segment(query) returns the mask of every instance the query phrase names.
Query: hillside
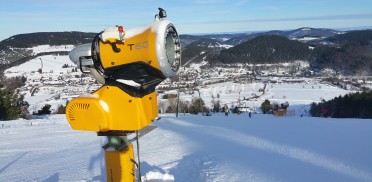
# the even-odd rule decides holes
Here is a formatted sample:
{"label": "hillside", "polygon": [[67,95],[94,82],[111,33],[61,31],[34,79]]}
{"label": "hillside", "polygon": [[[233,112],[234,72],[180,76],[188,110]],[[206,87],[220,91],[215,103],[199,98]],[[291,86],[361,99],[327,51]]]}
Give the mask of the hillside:
{"label": "hillside", "polygon": [[330,29],[316,28],[304,27],[302,28],[301,28],[290,31],[285,32],[285,35],[290,39],[300,39],[305,37],[322,38],[322,39],[335,36],[336,35],[344,33],[336,30]]}
{"label": "hillside", "polygon": [[276,35],[286,37],[291,40],[299,40],[304,42],[316,40],[321,40],[325,38],[331,37],[338,34],[343,33],[338,31],[330,29],[322,29],[316,28],[305,27],[301,28],[287,31],[278,30],[274,30],[270,31],[247,34],[234,37],[224,42],[224,43],[232,45],[237,45],[260,36],[267,35]]}
{"label": "hillside", "polygon": [[[0,42],[0,63],[2,71],[9,67],[14,65],[18,65],[25,62],[25,60],[29,60],[35,57],[39,52],[34,52],[32,48],[37,47],[43,45],[56,46],[77,45],[85,43],[91,42],[96,34],[97,33],[72,32],[40,32],[38,33],[20,34],[11,37]],[[67,50],[65,53],[49,51],[49,54],[67,54]]]}
{"label": "hillside", "polygon": [[[255,64],[274,63],[291,62],[295,60],[302,60],[311,64],[311,70],[318,70],[331,69],[336,72],[351,75],[357,74],[362,75],[366,75],[370,74],[372,69],[371,65],[372,51],[371,44],[372,38],[372,30],[342,32],[330,29],[317,29],[306,27],[287,31],[276,30],[264,32],[252,33],[247,34],[243,33],[192,35],[180,35],[182,47],[182,61],[183,65],[188,65],[192,63],[198,63],[201,61],[207,61],[213,65],[215,63],[251,63]],[[8,68],[21,64],[43,55],[67,55],[74,45],[90,42],[97,33],[71,32],[45,32],[41,33],[22,34],[13,36],[0,42],[0,70],[1,72]],[[41,50],[42,46],[50,46]]]}
{"label": "hillside", "polygon": [[234,47],[227,50],[222,50],[219,55],[214,57],[212,61],[215,61],[225,63],[248,63],[252,64],[265,63],[278,63],[299,60],[307,60],[310,54],[310,51],[307,45],[298,41],[290,40],[284,37],[273,35],[268,36],[260,36],[249,41],[240,44]]}
{"label": "hillside", "polygon": [[329,45],[318,45],[313,51],[312,55],[310,59],[311,67],[316,69],[320,69],[329,68],[334,70],[345,75],[370,75],[372,72],[372,30],[365,30],[361,31],[354,31],[332,37],[327,39]]}
{"label": "hillside", "polygon": [[19,48],[28,48],[40,45],[74,45],[86,43],[91,42],[97,33],[74,32],[39,32],[37,33],[21,34],[13,36],[0,42],[1,45],[10,47]]}
{"label": "hillside", "polygon": [[205,59],[208,52],[214,52],[224,50],[233,46],[227,45],[223,43],[224,42],[217,39],[207,38],[202,38],[191,43],[187,46],[182,49],[182,56],[183,64],[186,64],[191,61],[195,62],[199,62]]}
{"label": "hillside", "polygon": [[372,43],[372,30],[361,30],[357,31],[351,31],[344,34],[335,35],[335,36],[327,38],[327,40],[336,44],[352,44],[367,45]]}

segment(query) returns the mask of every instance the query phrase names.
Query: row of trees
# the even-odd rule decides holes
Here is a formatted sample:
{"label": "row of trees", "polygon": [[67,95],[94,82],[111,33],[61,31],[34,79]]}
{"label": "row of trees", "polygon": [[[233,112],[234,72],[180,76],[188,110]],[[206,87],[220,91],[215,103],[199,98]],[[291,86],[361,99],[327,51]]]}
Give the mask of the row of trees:
{"label": "row of trees", "polygon": [[[207,112],[209,110],[205,105],[205,103],[203,99],[199,98],[193,98],[191,102],[189,101],[184,101],[180,100],[178,104],[178,112],[181,113],[186,113],[195,114]],[[169,98],[168,101],[168,103],[163,102],[159,102],[159,112],[162,113],[173,113],[177,112],[177,99],[175,98]]]}
{"label": "row of trees", "polygon": [[96,35],[96,33],[73,32],[36,32],[38,33],[19,34],[11,37],[0,42],[0,44],[7,46],[9,46],[19,48],[26,48],[35,46],[40,45],[69,45],[73,44],[73,45],[85,43],[90,43]]}
{"label": "row of trees", "polygon": [[[41,109],[36,112],[35,110],[33,113],[33,115],[47,115],[52,113],[51,106],[50,104],[45,104]],[[55,114],[65,114],[66,110],[66,107],[68,103],[67,101],[65,106],[63,105],[59,105],[57,109],[54,113]]]}
{"label": "row of trees", "polygon": [[312,116],[317,117],[324,116],[322,117],[343,118],[372,118],[372,91],[365,92],[359,93],[359,92],[352,94],[348,94],[342,97],[340,96],[328,101],[323,100],[322,102],[318,103],[312,103],[309,111]]}
{"label": "row of trees", "polygon": [[[211,109],[206,107],[205,104],[204,100],[200,98],[194,98],[191,102],[187,101],[184,101],[180,100],[178,104],[179,111],[178,112],[183,113],[198,114],[199,112],[204,113],[211,111],[215,112],[219,112],[223,111],[223,107],[220,102],[219,100],[213,99],[212,100],[212,107]],[[275,111],[279,110],[280,109],[286,110],[289,106],[288,102],[282,103],[281,104],[274,102],[275,103],[270,103],[270,101],[266,99],[261,105],[261,109],[264,114],[271,114]],[[168,98],[168,103],[162,102],[159,103],[159,113],[173,113],[177,112],[177,100],[176,98]],[[236,107],[232,109],[233,114],[238,112],[238,107]]]}
{"label": "row of trees", "polygon": [[[204,114],[210,112],[210,111],[215,112],[221,112],[222,108],[221,104],[219,100],[214,98],[212,100],[212,108],[209,108],[205,106],[205,101],[201,98],[193,98],[191,102],[187,101],[179,100],[178,107],[178,112],[181,113],[186,113],[195,114],[202,113]],[[159,113],[173,113],[177,112],[177,99],[175,96],[174,98],[170,97],[171,98],[168,98],[167,102],[159,102]]]}

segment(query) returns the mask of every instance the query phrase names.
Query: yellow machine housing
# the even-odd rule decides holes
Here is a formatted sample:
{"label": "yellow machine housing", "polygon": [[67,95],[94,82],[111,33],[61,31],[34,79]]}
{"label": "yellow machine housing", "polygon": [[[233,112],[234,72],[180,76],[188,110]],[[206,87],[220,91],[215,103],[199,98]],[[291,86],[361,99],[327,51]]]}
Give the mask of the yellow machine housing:
{"label": "yellow machine housing", "polygon": [[138,130],[148,125],[158,117],[158,108],[157,104],[156,93],[153,92],[141,98],[137,97],[133,97],[129,95],[116,86],[104,86],[92,94],[80,96],[72,100],[69,103],[66,108],[66,116],[72,128],[76,130],[80,130],[102,132],[113,130],[120,130],[133,131]]}

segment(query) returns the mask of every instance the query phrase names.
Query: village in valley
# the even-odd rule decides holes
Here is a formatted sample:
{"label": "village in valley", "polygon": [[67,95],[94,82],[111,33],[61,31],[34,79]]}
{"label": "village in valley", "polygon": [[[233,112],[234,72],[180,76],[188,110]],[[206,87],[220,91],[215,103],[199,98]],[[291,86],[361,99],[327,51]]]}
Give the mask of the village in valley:
{"label": "village in valley", "polygon": [[[164,80],[157,88],[159,109],[161,113],[167,112],[168,107],[175,104],[174,95],[177,95],[183,104],[191,104],[192,100],[198,98],[203,99],[206,112],[214,110],[217,100],[220,108],[226,105],[231,109],[239,107],[242,112],[259,112],[259,107],[266,98],[279,104],[289,102],[290,109],[296,110],[298,115],[307,113],[309,103],[332,99],[340,95],[372,88],[372,77],[344,77],[331,70],[310,70],[308,62],[296,61],[292,63],[270,64],[225,64],[210,66],[206,60],[181,67],[176,77]],[[29,113],[35,112],[47,104],[52,105],[52,112],[56,110],[59,105],[65,105],[69,100],[82,94],[92,93],[102,86],[89,74],[82,73],[73,62],[69,60],[68,55],[56,55],[39,56],[27,62],[3,71],[6,77],[22,76],[26,78],[26,85],[20,88],[20,92],[25,96],[25,100],[30,104]],[[36,52],[55,50],[67,51],[73,48],[72,44],[65,46],[40,46],[30,49]],[[309,92],[306,96],[300,97],[299,94]]]}

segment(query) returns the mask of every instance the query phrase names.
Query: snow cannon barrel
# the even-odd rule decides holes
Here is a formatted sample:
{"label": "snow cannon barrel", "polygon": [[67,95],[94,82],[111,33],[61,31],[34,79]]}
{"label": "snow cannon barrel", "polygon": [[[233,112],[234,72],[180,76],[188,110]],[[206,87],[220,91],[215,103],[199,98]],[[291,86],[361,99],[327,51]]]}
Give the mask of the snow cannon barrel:
{"label": "snow cannon barrel", "polygon": [[82,72],[90,72],[100,83],[105,84],[105,78],[116,79],[131,80],[139,84],[153,87],[157,85],[166,78],[174,77],[181,64],[181,49],[179,36],[174,25],[168,20],[156,18],[154,22],[147,26],[126,30],[121,26],[107,28],[95,37],[92,44],[85,44],[78,46],[71,51],[69,56],[72,61],[79,66]]}
{"label": "snow cannon barrel", "polygon": [[175,75],[179,68],[181,61],[180,40],[175,27],[170,21],[162,19],[157,19],[146,27],[136,28],[125,31],[119,27],[109,28],[103,31],[100,36],[94,39],[92,49],[93,59],[97,67],[104,70],[105,74],[114,74],[115,71],[129,64],[143,64],[144,67],[150,67],[147,69],[154,69],[159,70],[159,77],[167,78]]}

